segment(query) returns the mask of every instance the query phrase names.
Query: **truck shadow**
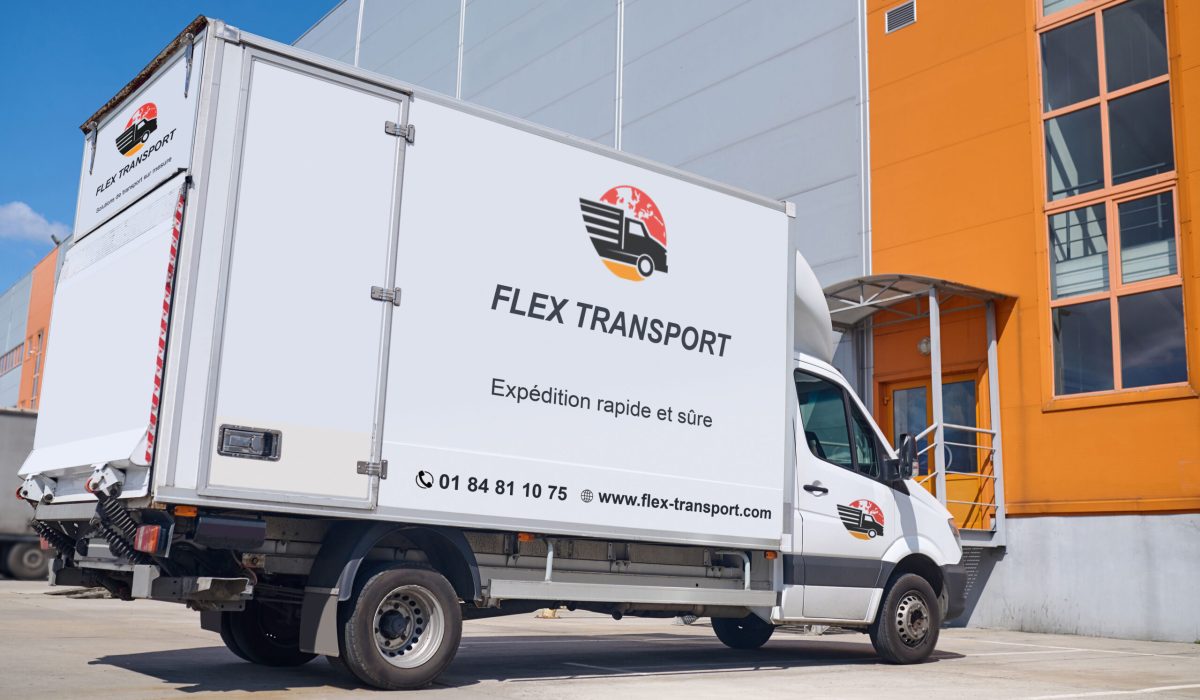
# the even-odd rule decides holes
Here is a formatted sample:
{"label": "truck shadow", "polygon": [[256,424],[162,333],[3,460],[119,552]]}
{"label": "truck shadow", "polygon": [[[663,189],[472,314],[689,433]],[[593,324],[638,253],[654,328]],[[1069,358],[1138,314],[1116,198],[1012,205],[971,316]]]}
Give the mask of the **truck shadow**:
{"label": "truck shadow", "polygon": [[[857,635],[827,638],[779,634],[757,651],[730,650],[712,638],[691,634],[646,633],[597,635],[515,635],[466,637],[455,660],[431,690],[467,686],[489,681],[520,682],[562,682],[611,677],[647,677],[764,672],[836,666],[881,664],[866,637]],[[354,689],[360,686],[320,659],[298,668],[268,668],[245,663],[222,647],[213,647],[105,656],[92,661],[90,665],[108,665],[160,679],[180,692],[246,692],[315,689]],[[937,651],[929,663],[962,658],[959,654]]]}
{"label": "truck shadow", "polygon": [[111,666],[158,679],[164,683],[179,686],[172,690],[184,693],[211,692],[247,692],[318,688],[341,688],[349,690],[359,686],[319,658],[301,667],[277,668],[253,665],[240,659],[222,646],[195,648],[103,656],[88,663],[94,666]]}

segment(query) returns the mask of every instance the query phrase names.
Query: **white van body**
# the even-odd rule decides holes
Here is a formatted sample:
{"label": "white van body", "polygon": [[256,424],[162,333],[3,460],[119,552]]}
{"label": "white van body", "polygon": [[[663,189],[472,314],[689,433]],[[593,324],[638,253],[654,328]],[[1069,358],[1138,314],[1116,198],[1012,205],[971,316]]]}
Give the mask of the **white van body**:
{"label": "white van body", "polygon": [[[21,470],[23,496],[37,504],[39,531],[61,550],[53,576],[60,582],[92,581],[126,596],[179,600],[210,615],[237,612],[275,575],[304,595],[302,650],[338,654],[328,611],[348,601],[356,567],[390,535],[410,533],[391,556],[439,566],[430,536],[462,556],[462,575],[446,573],[465,605],[486,610],[507,601],[553,601],[629,614],[752,612],[763,620],[871,625],[894,572],[924,569],[947,609],[961,548],[945,508],[913,482],[885,478],[895,455],[830,360],[834,339],[820,286],[788,237],[788,206],[353,68],[201,18],[87,125],[77,220],[56,292],[41,412],[33,451]],[[232,550],[247,575],[170,563],[172,547]],[[134,544],[116,511],[163,530],[166,542],[130,555]]]}

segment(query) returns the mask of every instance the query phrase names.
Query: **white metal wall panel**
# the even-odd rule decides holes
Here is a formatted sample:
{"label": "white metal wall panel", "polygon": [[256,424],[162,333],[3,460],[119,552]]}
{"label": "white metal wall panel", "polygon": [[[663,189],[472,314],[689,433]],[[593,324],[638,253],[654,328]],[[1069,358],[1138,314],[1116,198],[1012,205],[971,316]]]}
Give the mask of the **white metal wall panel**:
{"label": "white metal wall panel", "polygon": [[462,99],[612,146],[615,108],[616,4],[613,0],[474,0],[467,5],[463,69]]}
{"label": "white metal wall panel", "polygon": [[358,24],[358,17],[360,0],[342,0],[320,21],[294,42],[296,47],[326,56],[350,64],[354,63]]}
{"label": "white metal wall panel", "polygon": [[[393,228],[391,216],[400,139],[384,133],[384,123],[401,121],[401,101],[259,59],[252,60],[224,321],[209,477],[209,487],[365,500],[368,479],[356,473],[356,462],[369,457],[382,305],[369,297],[370,286],[384,281],[386,248]],[[282,454],[277,462],[216,455],[217,430],[223,423],[282,431]]]}
{"label": "white metal wall panel", "polygon": [[413,3],[402,3],[391,0],[366,0],[364,6],[359,65],[373,71],[393,77],[411,84],[453,96],[456,88],[458,52],[460,0],[425,0]]}

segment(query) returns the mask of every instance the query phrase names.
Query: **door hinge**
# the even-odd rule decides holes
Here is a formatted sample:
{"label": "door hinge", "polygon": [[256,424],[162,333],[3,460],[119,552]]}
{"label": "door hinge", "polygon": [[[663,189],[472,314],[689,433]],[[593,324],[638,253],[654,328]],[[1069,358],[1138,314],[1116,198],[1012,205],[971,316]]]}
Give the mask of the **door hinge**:
{"label": "door hinge", "polygon": [[378,286],[371,286],[370,296],[372,300],[391,303],[395,306],[401,305],[401,288],[386,288]]}
{"label": "door hinge", "polygon": [[98,136],[98,124],[94,121],[87,123],[86,128],[88,132],[86,137],[86,141],[89,147],[89,167],[88,171],[89,175],[93,173]]}
{"label": "door hinge", "polygon": [[386,459],[379,462],[361,461],[357,462],[357,473],[361,475],[374,476],[378,476],[381,480],[387,478],[387,471],[388,463]]}
{"label": "door hinge", "polygon": [[186,62],[183,92],[185,100],[188,96],[192,71],[194,45],[194,35],[190,33],[186,33],[183,38],[185,45],[185,64]]}
{"label": "door hinge", "polygon": [[411,124],[403,125],[390,121],[386,121],[384,129],[388,135],[399,137],[403,137],[408,144],[413,144],[415,141],[415,125]]}

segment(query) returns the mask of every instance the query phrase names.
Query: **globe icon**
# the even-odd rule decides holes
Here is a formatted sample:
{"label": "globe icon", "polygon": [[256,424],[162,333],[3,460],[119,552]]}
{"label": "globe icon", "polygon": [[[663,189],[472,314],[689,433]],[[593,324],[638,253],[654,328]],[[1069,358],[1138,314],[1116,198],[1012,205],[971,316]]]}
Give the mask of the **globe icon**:
{"label": "globe icon", "polygon": [[587,489],[583,489],[581,493],[581,498],[583,502],[588,503],[592,501],[593,497],[593,492]]}

